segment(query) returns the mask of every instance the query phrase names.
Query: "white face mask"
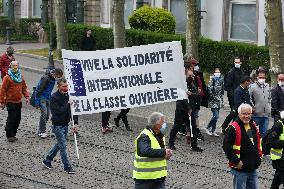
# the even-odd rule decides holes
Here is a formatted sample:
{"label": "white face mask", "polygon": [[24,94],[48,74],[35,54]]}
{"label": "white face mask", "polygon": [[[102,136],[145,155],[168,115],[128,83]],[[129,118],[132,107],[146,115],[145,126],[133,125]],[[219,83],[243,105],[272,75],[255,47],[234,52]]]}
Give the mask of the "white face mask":
{"label": "white face mask", "polygon": [[278,81],[278,85],[281,87],[284,87],[284,82],[280,81]]}
{"label": "white face mask", "polygon": [[258,81],[260,84],[264,84],[265,83],[265,79],[258,79]]}
{"label": "white face mask", "polygon": [[164,122],[161,128],[160,127],[160,132],[164,135],[165,135],[167,127],[167,124],[165,123]]}
{"label": "white face mask", "polygon": [[238,68],[238,70],[241,66],[241,64],[235,64],[235,68]]}
{"label": "white face mask", "polygon": [[221,73],[214,73],[215,78],[216,77],[220,77],[221,75]]}
{"label": "white face mask", "polygon": [[194,71],[199,71],[199,66],[197,65],[195,66],[194,67]]}
{"label": "white face mask", "polygon": [[280,114],[281,119],[284,119],[284,111],[281,111]]}

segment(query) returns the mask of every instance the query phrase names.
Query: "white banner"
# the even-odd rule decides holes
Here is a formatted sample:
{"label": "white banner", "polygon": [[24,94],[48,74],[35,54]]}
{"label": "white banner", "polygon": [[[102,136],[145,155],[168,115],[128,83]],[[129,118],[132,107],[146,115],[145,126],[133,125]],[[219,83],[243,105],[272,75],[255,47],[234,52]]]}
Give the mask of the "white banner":
{"label": "white banner", "polygon": [[99,112],[109,111],[168,102],[175,101],[187,98],[186,91],[186,84],[181,43],[179,42],[167,42],[163,43],[114,49],[91,51],[80,51],[62,50],[63,61],[65,72],[65,76],[69,85],[69,94],[72,101],[72,111],[73,115],[89,114]]}

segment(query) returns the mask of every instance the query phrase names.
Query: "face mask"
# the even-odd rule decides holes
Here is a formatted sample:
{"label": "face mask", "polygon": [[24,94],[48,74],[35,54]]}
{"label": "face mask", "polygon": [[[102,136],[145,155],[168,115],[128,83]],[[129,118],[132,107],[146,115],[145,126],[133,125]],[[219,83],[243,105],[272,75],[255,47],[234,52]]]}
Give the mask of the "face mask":
{"label": "face mask", "polygon": [[215,78],[216,77],[220,77],[221,75],[221,73],[214,73]]}
{"label": "face mask", "polygon": [[199,66],[197,65],[195,66],[194,67],[194,71],[199,71]]}
{"label": "face mask", "polygon": [[8,53],[8,56],[12,56],[14,54],[12,53]]}
{"label": "face mask", "polygon": [[235,64],[235,68],[238,68],[238,70],[241,66],[241,64]]}
{"label": "face mask", "polygon": [[279,80],[278,84],[280,87],[284,87],[284,82],[280,81]]}
{"label": "face mask", "polygon": [[160,127],[160,131],[164,136],[167,128],[167,124],[165,123],[164,122],[161,128]]}
{"label": "face mask", "polygon": [[265,83],[265,79],[258,79],[258,81],[260,84],[264,84]]}
{"label": "face mask", "polygon": [[281,119],[284,119],[284,111],[281,111],[280,114]]}
{"label": "face mask", "polygon": [[192,81],[193,83],[193,78],[192,77],[188,77],[187,80],[187,82],[191,83]]}

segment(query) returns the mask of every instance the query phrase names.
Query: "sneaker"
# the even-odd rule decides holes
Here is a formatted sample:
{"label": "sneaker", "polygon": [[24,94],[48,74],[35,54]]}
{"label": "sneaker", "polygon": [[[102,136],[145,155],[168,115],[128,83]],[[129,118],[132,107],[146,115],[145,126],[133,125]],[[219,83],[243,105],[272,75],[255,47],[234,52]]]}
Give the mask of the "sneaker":
{"label": "sneaker", "polygon": [[199,131],[197,135],[197,139],[200,140],[205,141],[204,137],[200,131]]}
{"label": "sneaker", "polygon": [[213,136],[215,137],[219,137],[219,135],[215,132],[213,132]]}
{"label": "sneaker", "polygon": [[69,174],[75,174],[75,171],[70,167],[66,169],[64,169],[64,173],[65,172]]}
{"label": "sneaker", "polygon": [[8,142],[14,142],[18,140],[18,138],[14,137],[9,137],[7,138]]}
{"label": "sneaker", "polygon": [[107,132],[112,132],[113,130],[113,129],[107,126],[106,128]]}
{"label": "sneaker", "polygon": [[203,149],[199,147],[191,147],[191,150],[197,152],[203,152]]}
{"label": "sneaker", "polygon": [[52,163],[45,160],[43,160],[42,163],[43,166],[48,169],[52,169],[53,168],[51,164]]}
{"label": "sneaker", "polygon": [[107,130],[107,128],[106,127],[102,127],[101,131],[102,131],[103,134],[106,134]]}
{"label": "sneaker", "polygon": [[47,138],[47,134],[45,133],[39,133],[38,136],[43,139],[46,138]]}
{"label": "sneaker", "polygon": [[209,129],[206,129],[206,134],[209,134],[207,135],[212,136],[212,132],[209,131]]}
{"label": "sneaker", "polygon": [[186,136],[186,134],[182,132],[178,132],[177,134],[184,136]]}

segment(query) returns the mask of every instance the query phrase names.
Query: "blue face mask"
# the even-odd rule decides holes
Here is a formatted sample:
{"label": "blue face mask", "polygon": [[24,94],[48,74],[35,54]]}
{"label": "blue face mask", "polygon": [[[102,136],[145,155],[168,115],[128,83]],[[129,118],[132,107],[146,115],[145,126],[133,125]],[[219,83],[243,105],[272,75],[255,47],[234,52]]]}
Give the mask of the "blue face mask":
{"label": "blue face mask", "polygon": [[161,128],[160,127],[160,131],[164,136],[167,128],[167,124],[165,123],[164,122]]}

